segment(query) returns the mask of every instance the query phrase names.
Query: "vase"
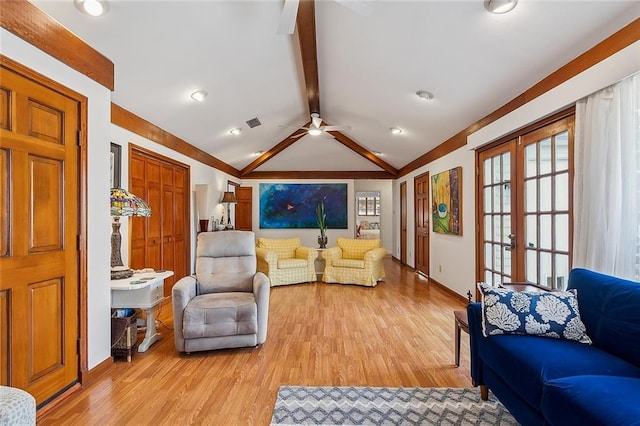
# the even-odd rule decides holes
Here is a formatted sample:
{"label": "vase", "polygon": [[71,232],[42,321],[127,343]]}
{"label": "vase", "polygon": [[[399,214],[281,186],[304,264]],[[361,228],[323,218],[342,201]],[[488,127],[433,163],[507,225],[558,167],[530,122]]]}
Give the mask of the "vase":
{"label": "vase", "polygon": [[320,235],[319,237],[318,235],[318,240],[319,248],[323,249],[326,248],[327,243],[328,241],[328,237],[325,235]]}

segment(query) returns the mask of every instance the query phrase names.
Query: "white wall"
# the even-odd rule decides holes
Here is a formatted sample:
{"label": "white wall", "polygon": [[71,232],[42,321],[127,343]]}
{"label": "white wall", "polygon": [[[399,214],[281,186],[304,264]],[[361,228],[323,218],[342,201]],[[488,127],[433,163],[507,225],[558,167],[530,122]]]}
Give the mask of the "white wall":
{"label": "white wall", "polygon": [[88,215],[87,246],[88,274],[87,278],[88,304],[88,368],[92,368],[110,356],[110,247],[109,182],[110,173],[108,160],[110,149],[110,90],[65,65],[0,27],[1,50],[2,54],[50,78],[88,98],[87,149],[88,154]]}
{"label": "white wall", "polygon": [[[129,143],[142,147],[159,154],[190,166],[190,178],[191,194],[190,199],[191,223],[191,269],[194,266],[196,238],[198,227],[198,212],[195,197],[195,184],[209,184],[208,199],[208,218],[214,217],[219,220],[224,212],[226,218],[226,207],[220,203],[223,192],[227,191],[227,184],[229,180],[239,183],[239,179],[204,164],[116,125],[110,125],[111,141],[122,146],[122,163],[121,186],[128,190],[129,174],[128,166],[129,162]],[[121,217],[122,251],[123,263],[128,264],[129,243],[128,232],[129,219]],[[211,229],[211,222],[208,227]],[[134,194],[139,196],[142,194]]]}
{"label": "white wall", "polygon": [[349,238],[355,238],[355,191],[380,191],[382,199],[381,210],[381,223],[382,231],[381,235],[382,245],[391,253],[393,229],[392,214],[392,185],[390,180],[333,180],[329,179],[321,180],[245,180],[241,181],[243,186],[251,186],[253,195],[252,203],[253,207],[252,217],[254,230],[257,237],[276,238],[282,238],[299,237],[303,245],[311,247],[318,247],[317,239],[320,232],[316,229],[259,229],[259,183],[288,183],[292,184],[299,183],[346,183],[348,187],[348,229],[328,229],[327,234],[329,239],[328,247],[335,245],[336,238],[340,237]]}

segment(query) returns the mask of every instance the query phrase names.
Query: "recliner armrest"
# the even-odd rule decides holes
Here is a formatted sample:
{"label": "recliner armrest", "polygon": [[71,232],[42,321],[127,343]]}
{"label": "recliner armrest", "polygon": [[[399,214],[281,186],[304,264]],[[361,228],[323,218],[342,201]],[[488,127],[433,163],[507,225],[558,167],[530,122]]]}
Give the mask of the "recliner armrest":
{"label": "recliner armrest", "polygon": [[269,308],[270,288],[270,282],[268,277],[264,274],[258,271],[253,278],[253,291],[257,305],[258,325],[258,330],[257,343],[262,344],[266,340]]}
{"label": "recliner armrest", "polygon": [[184,351],[183,322],[183,313],[189,301],[197,295],[197,282],[195,276],[191,275],[182,278],[176,282],[172,289],[172,302],[174,321],[174,338],[176,349],[180,351]]}
{"label": "recliner armrest", "polygon": [[482,362],[479,355],[479,346],[484,338],[482,331],[482,306],[480,302],[475,302],[467,304],[467,309],[470,343],[470,352],[471,362],[470,362],[472,382],[474,386],[484,385]]}

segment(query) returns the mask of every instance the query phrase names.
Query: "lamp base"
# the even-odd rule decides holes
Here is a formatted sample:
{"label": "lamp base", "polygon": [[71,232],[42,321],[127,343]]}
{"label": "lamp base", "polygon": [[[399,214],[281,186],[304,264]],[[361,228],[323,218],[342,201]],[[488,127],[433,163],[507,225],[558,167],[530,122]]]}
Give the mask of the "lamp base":
{"label": "lamp base", "polygon": [[129,278],[133,275],[133,270],[125,267],[120,266],[122,267],[115,267],[111,269],[111,280],[115,280]]}

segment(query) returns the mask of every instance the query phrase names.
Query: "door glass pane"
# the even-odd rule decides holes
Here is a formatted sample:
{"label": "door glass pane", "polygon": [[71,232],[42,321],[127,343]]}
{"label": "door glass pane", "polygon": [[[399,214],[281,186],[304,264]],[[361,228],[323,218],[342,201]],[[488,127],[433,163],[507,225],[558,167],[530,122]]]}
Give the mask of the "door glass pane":
{"label": "door glass pane", "polygon": [[540,224],[539,234],[540,236],[539,247],[543,249],[552,250],[552,236],[551,215],[540,215],[540,220],[539,224]]}
{"label": "door glass pane", "polygon": [[493,269],[492,253],[492,248],[491,244],[487,243],[485,245],[485,267],[491,269]]}
{"label": "door glass pane", "polygon": [[537,175],[537,155],[536,148],[537,148],[536,144],[529,144],[525,149],[525,177],[531,177]]}
{"label": "door glass pane", "polygon": [[513,251],[508,251],[504,250],[503,253],[503,258],[504,266],[503,271],[504,269],[504,275],[509,276],[511,276],[512,272],[511,266],[512,256]]}
{"label": "door glass pane", "polygon": [[540,202],[539,211],[551,211],[552,209],[551,202],[552,198],[551,185],[551,177],[540,178],[539,195]]}
{"label": "door glass pane", "polygon": [[566,288],[569,270],[568,255],[556,254],[555,257],[555,269],[556,283],[556,287],[561,290],[565,290]]}
{"label": "door glass pane", "polygon": [[537,212],[537,180],[533,179],[526,182],[525,194],[526,200],[526,212]]}
{"label": "door glass pane", "polygon": [[531,248],[537,248],[537,228],[538,230],[537,221],[537,215],[527,215],[526,218],[526,247]]}
{"label": "door glass pane", "polygon": [[539,174],[541,175],[551,173],[551,160],[552,162],[551,153],[551,138],[547,138],[539,142],[540,147],[539,148],[539,153],[540,157],[539,164],[540,169]]}
{"label": "door glass pane", "polygon": [[525,274],[526,280],[533,283],[538,283],[537,268],[537,252],[533,250],[526,250],[526,257],[525,262],[526,260],[525,270],[526,268]]}
{"label": "door glass pane", "polygon": [[503,201],[502,202],[502,211],[505,212],[510,212],[511,210],[511,187],[510,183],[504,183],[502,186]]}
{"label": "door glass pane", "polygon": [[488,241],[491,237],[492,233],[492,226],[491,228],[492,222],[492,217],[488,215],[484,217],[485,224],[484,239]]}
{"label": "door glass pane", "polygon": [[491,271],[487,270],[485,270],[485,282],[490,285],[493,285],[493,281],[492,277],[493,275]]}
{"label": "door glass pane", "polygon": [[511,157],[509,152],[502,154],[502,172],[503,170],[502,177],[502,182],[510,182],[511,180]]}
{"label": "door glass pane", "polygon": [[498,186],[493,186],[493,197],[494,203],[493,208],[493,212],[501,212],[501,195],[500,191],[501,185],[496,185]]}
{"label": "door glass pane", "polygon": [[484,204],[485,204],[484,208],[484,212],[487,213],[491,213],[492,211],[491,207],[492,205],[492,187],[486,187],[484,191]]}
{"label": "door glass pane", "polygon": [[495,244],[493,245],[494,255],[494,265],[495,265],[494,269],[501,272],[502,270],[502,252],[503,246],[500,244]]}
{"label": "door glass pane", "polygon": [[563,173],[555,176],[555,209],[565,211],[569,209],[568,173]]}
{"label": "door glass pane", "polygon": [[551,253],[545,252],[540,252],[539,256],[540,266],[540,279],[539,284],[553,289],[553,280],[552,282],[553,270],[551,264],[551,259],[552,257]]}
{"label": "door glass pane", "polygon": [[498,242],[502,241],[501,240],[501,215],[497,215],[493,217],[493,236],[492,240]]}
{"label": "door glass pane", "polygon": [[569,227],[568,223],[569,217],[567,214],[560,214],[555,216],[555,226],[556,250],[560,251],[564,251],[568,252],[569,248]]}
{"label": "door glass pane", "polygon": [[492,183],[500,183],[501,181],[501,170],[500,157],[498,156],[493,158],[493,170],[492,172],[493,176]]}
{"label": "door glass pane", "polygon": [[557,134],[555,138],[555,172],[561,171],[568,170],[568,132],[564,131],[564,132]]}
{"label": "door glass pane", "polygon": [[504,215],[502,216],[503,220],[502,223],[503,227],[503,231],[502,240],[503,243],[510,243],[511,241],[509,237],[508,236],[512,233],[511,228],[511,216],[509,215]]}
{"label": "door glass pane", "polygon": [[492,177],[491,168],[491,159],[486,159],[483,164],[484,164],[483,170],[484,176],[484,184],[485,186],[491,184],[491,175]]}

